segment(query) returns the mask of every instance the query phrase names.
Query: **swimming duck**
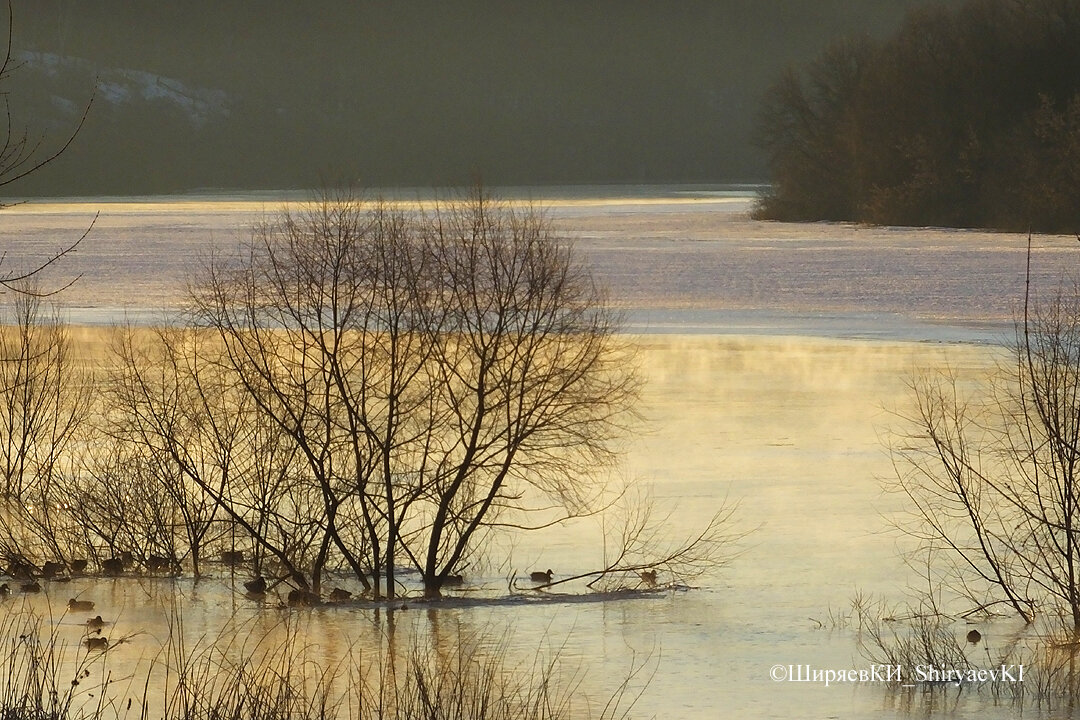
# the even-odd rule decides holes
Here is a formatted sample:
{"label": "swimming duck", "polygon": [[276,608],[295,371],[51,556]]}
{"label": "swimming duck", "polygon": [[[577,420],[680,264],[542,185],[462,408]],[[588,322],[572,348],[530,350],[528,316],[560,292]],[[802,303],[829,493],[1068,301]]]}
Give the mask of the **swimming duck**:
{"label": "swimming duck", "polygon": [[263,576],[259,575],[254,579],[244,582],[244,587],[249,594],[259,595],[265,594],[267,587],[267,582]]}
{"label": "swimming duck", "polygon": [[236,565],[244,563],[244,554],[242,550],[232,550],[230,551],[223,551],[220,556],[220,561],[227,565]]}
{"label": "swimming duck", "polygon": [[104,651],[109,648],[109,642],[107,638],[101,637],[88,637],[84,642],[86,646],[89,650],[97,650]]}
{"label": "swimming duck", "polygon": [[319,596],[311,591],[302,589],[294,589],[289,592],[287,598],[288,605],[292,607],[308,607],[319,603]]}
{"label": "swimming duck", "polygon": [[62,573],[65,569],[65,564],[61,562],[46,561],[43,566],[42,573],[43,577],[48,578],[52,578]]}
{"label": "swimming duck", "polygon": [[123,574],[124,568],[124,563],[122,559],[117,557],[114,557],[103,560],[101,564],[102,574],[109,576],[117,576]]}

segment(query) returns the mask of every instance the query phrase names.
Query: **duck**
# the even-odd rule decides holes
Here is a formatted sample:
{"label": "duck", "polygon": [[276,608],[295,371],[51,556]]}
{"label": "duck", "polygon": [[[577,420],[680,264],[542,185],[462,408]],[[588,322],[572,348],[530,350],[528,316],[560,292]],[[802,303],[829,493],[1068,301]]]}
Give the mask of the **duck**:
{"label": "duck", "polygon": [[220,560],[223,564],[230,565],[236,565],[244,563],[244,554],[242,550],[231,550],[229,551],[223,551],[220,556]]}
{"label": "duck", "polygon": [[254,595],[262,595],[266,593],[267,587],[267,582],[263,576],[260,575],[253,579],[243,583],[247,592]]}
{"label": "duck", "polygon": [[70,598],[67,606],[69,611],[74,612],[88,612],[93,610],[95,605],[94,601],[80,600],[74,598]]}
{"label": "duck", "polygon": [[109,642],[107,638],[103,637],[88,637],[84,642],[88,650],[97,650],[104,651],[109,648]]}
{"label": "duck", "polygon": [[122,558],[114,557],[103,560],[101,564],[102,574],[109,576],[117,576],[123,574],[124,568],[124,564]]}
{"label": "duck", "polygon": [[100,631],[104,627],[105,623],[101,615],[97,616],[86,621],[86,627],[91,630]]}
{"label": "duck", "polygon": [[62,573],[66,567],[63,562],[46,561],[43,566],[42,571],[43,578],[52,578]]}
{"label": "duck", "polygon": [[550,568],[546,572],[534,571],[530,574],[530,580],[535,583],[551,583],[553,572]]}
{"label": "duck", "polygon": [[334,602],[343,602],[347,601],[351,598],[352,594],[351,592],[340,588],[334,588],[330,594],[329,599]]}
{"label": "duck", "polygon": [[29,581],[33,579],[36,569],[32,564],[22,559],[17,559],[8,570],[8,574],[15,579]]}
{"label": "duck", "polygon": [[319,596],[311,591],[302,589],[294,589],[289,592],[287,598],[287,602],[290,607],[306,607],[314,605],[319,602]]}
{"label": "duck", "polygon": [[10,595],[11,591],[9,586],[6,582],[0,585],[0,596],[6,596]]}
{"label": "duck", "polygon": [[657,571],[653,569],[651,570],[644,570],[639,573],[640,580],[649,587],[655,587],[657,583]]}

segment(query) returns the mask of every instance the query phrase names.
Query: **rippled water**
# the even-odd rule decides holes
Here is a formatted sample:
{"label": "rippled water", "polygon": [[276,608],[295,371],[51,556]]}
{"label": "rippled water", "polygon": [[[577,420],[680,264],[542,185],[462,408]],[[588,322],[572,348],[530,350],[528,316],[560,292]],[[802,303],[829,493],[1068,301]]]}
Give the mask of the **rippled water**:
{"label": "rippled water", "polygon": [[[950,365],[965,374],[985,371],[995,360],[994,342],[1006,336],[1023,280],[1026,238],[1010,234],[859,227],[833,224],[783,225],[748,220],[748,199],[721,194],[666,192],[625,197],[554,193],[543,201],[557,226],[572,237],[628,316],[629,332],[637,332],[646,384],[642,404],[643,424],[628,444],[622,474],[648,485],[659,504],[674,511],[673,533],[698,526],[728,497],[739,501],[741,527],[754,529],[735,562],[702,578],[698,589],[650,598],[587,604],[502,605],[431,610],[414,605],[393,615],[407,632],[451,642],[455,632],[507,633],[511,651],[526,659],[539,648],[557,647],[563,658],[587,671],[583,689],[599,697],[637,661],[650,656],[656,668],[634,714],[643,717],[908,717],[909,705],[875,684],[823,686],[773,682],[768,675],[773,664],[864,668],[850,630],[818,629],[815,621],[846,605],[857,589],[901,600],[910,576],[897,555],[903,543],[887,529],[899,502],[879,489],[893,471],[883,440],[909,401],[906,380],[914,367]],[[100,208],[95,230],[55,277],[82,272],[83,278],[63,296],[74,322],[105,323],[126,316],[140,318],[174,307],[182,295],[184,274],[199,251],[234,242],[252,220],[274,208],[273,196],[22,205],[5,211],[2,235],[12,269],[78,235]],[[98,603],[104,615],[117,618],[112,634],[132,636],[105,661],[119,665],[154,654],[163,634],[162,615],[176,597],[192,637],[212,633],[231,615],[275,623],[286,611],[266,609],[232,593],[226,580],[180,581],[74,581],[30,602],[61,607],[76,591]],[[506,564],[498,560],[470,580],[494,594],[504,588],[509,569],[551,568],[564,576],[597,564],[597,527],[586,525],[519,540]],[[386,617],[362,608],[315,609],[302,616],[311,638],[332,653],[350,647],[378,647],[385,639]],[[1072,238],[1038,237],[1034,261],[1039,286],[1048,289],[1080,250]],[[1012,717],[1010,708],[993,708],[988,697],[959,692],[949,717]],[[987,645],[1005,642],[987,628]]]}
{"label": "rippled water", "polygon": [[[628,310],[631,331],[784,333],[953,340],[991,337],[1011,320],[1023,287],[1026,238],[1018,234],[932,229],[880,228],[831,223],[791,224],[755,222],[747,217],[752,202],[745,196],[671,191],[650,196],[592,196],[581,190],[542,194],[534,201],[547,212],[558,229],[572,238],[617,302]],[[282,196],[266,194],[213,199],[204,197],[62,203],[31,202],[5,209],[0,238],[7,252],[4,268],[20,269],[75,240],[100,213],[91,235],[50,277],[57,284],[81,273],[82,277],[63,297],[76,321],[106,322],[126,313],[139,315],[172,307],[183,296],[185,274],[212,246],[230,250],[246,233],[251,223],[281,207]],[[1072,236],[1036,236],[1033,245],[1033,271],[1037,284],[1051,291],[1062,268],[1075,265],[1080,247]]]}

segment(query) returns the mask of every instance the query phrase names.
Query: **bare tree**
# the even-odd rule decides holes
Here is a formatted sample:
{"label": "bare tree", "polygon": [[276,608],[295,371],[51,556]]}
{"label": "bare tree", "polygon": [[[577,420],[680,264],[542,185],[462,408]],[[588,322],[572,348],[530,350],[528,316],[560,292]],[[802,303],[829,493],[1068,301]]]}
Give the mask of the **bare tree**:
{"label": "bare tree", "polygon": [[[400,348],[391,340],[389,356],[375,342],[384,333],[405,333],[412,328],[384,328],[379,321],[383,291],[406,294],[408,286],[388,283],[379,274],[380,254],[392,258],[385,246],[409,241],[406,218],[381,206],[369,213],[353,198],[327,198],[297,214],[287,213],[258,227],[245,254],[233,267],[212,263],[195,298],[197,319],[217,332],[223,349],[218,362],[247,396],[257,412],[269,418],[291,439],[311,481],[320,491],[322,537],[310,572],[315,589],[334,548],[367,587],[367,575],[377,575],[386,559],[382,551],[387,523],[395,523],[395,510],[377,501],[386,484],[378,481],[379,457],[371,448],[379,442],[394,444],[404,367],[387,372],[388,361]],[[389,428],[381,438],[372,417],[388,406],[383,417]],[[361,528],[342,527],[341,519],[359,520]],[[390,391],[378,395],[379,382],[388,384]],[[375,405],[389,394],[389,401]]]}
{"label": "bare tree", "polygon": [[[219,367],[206,359],[214,355],[214,338],[190,328],[167,328],[125,332],[114,348],[118,364],[111,383],[112,416],[108,424],[115,439],[141,452],[147,480],[161,487],[180,521],[159,525],[160,544],[169,544],[170,558],[190,557],[198,578],[203,547],[209,540],[223,539],[218,516],[223,515],[242,530],[241,542],[254,542],[257,558],[272,555],[290,575],[298,574],[297,567],[307,561],[317,525],[310,510],[311,494],[303,480],[296,477],[295,449],[284,442],[280,431],[263,415],[253,412],[249,397],[228,385]],[[183,535],[181,553],[172,549],[176,530]]]}
{"label": "bare tree", "polygon": [[[604,469],[614,460],[610,442],[620,434],[638,387],[630,348],[617,336],[618,320],[588,272],[539,213],[501,206],[477,190],[467,201],[439,210],[434,219],[432,237],[449,317],[435,337],[435,418],[413,471],[431,506],[414,542],[427,593],[435,595],[473,547],[479,533],[510,514],[521,525],[535,512],[547,510],[544,522],[549,524],[598,510]],[[542,502],[530,507],[529,498]]]}
{"label": "bare tree", "polygon": [[1007,358],[989,378],[979,384],[961,380],[955,373],[921,376],[914,384],[916,403],[912,431],[899,443],[897,488],[910,502],[911,522],[904,527],[919,540],[931,586],[940,581],[969,602],[968,612],[985,611],[1001,604],[1030,622],[1038,611],[1062,618],[1073,633],[1080,633],[1080,287],[1072,287],[1043,302],[1028,301]]}
{"label": "bare tree", "polygon": [[[88,407],[89,386],[71,358],[66,329],[57,317],[43,319],[39,298],[56,293],[75,282],[43,292],[38,281],[41,273],[77,248],[93,227],[93,223],[76,241],[57,251],[31,269],[4,270],[5,254],[0,254],[0,287],[14,294],[15,324],[0,333],[0,477],[0,492],[7,501],[16,500],[4,521],[10,547],[12,524],[25,524],[28,531],[46,545],[45,551],[62,557],[61,530],[57,522],[63,514],[61,462],[70,455],[66,452]],[[66,140],[53,150],[46,149],[44,136],[33,136],[28,129],[15,126],[7,90],[0,90],[3,118],[0,122],[0,188],[7,187],[57,159],[71,144],[85,122],[92,100],[88,102],[78,123]],[[0,68],[0,88],[5,87],[15,69],[12,59],[13,11],[10,0],[7,4],[7,35]]]}
{"label": "bare tree", "polygon": [[83,434],[91,405],[91,377],[73,357],[67,328],[57,315],[45,316],[40,299],[31,289],[16,296],[14,324],[0,329],[0,388],[0,478],[5,506],[3,524],[8,546],[17,554],[45,555],[54,559],[63,559],[68,551],[66,486],[75,471],[72,461],[73,451]]}
{"label": "bare tree", "polygon": [[[92,94],[75,126],[63,141],[50,149],[46,144],[45,134],[35,134],[30,129],[16,125],[7,90],[0,90],[0,113],[4,116],[0,120],[0,188],[4,188],[40,170],[60,157],[72,144],[84,125],[93,103]],[[12,270],[4,269],[5,255],[0,254],[0,287],[17,294],[30,292],[47,295],[59,292],[72,284],[77,277],[62,286],[43,291],[38,287],[26,283],[69,254],[73,253],[93,228],[96,216],[86,231],[75,241],[62,247],[44,260],[31,268]],[[18,66],[13,62],[13,37],[14,19],[12,1],[7,1],[7,30],[3,58],[0,64],[0,88],[5,87]]]}
{"label": "bare tree", "polygon": [[360,576],[382,576],[387,595],[396,593],[395,571],[401,558],[422,574],[427,594],[437,595],[444,580],[460,566],[484,530],[508,513],[530,513],[528,488],[541,490],[547,511],[555,500],[563,518],[595,510],[598,470],[613,458],[610,445],[636,393],[636,377],[627,347],[616,338],[617,321],[584,268],[538,214],[498,206],[480,193],[438,209],[433,216],[407,215],[378,203],[367,207],[351,196],[330,197],[259,227],[244,256],[232,267],[219,260],[210,264],[195,297],[197,320],[217,331],[224,348],[220,361],[255,405],[292,439],[322,497],[323,540],[312,573],[315,588],[331,548]]}
{"label": "bare tree", "polygon": [[46,318],[39,298],[32,288],[17,296],[14,305],[14,323],[0,331],[0,356],[6,359],[0,363],[0,386],[6,390],[0,398],[0,478],[4,497],[25,499],[48,492],[47,486],[88,407],[90,377],[81,369],[71,354],[71,345],[66,326],[56,314]]}
{"label": "bare tree", "polygon": [[[740,554],[740,542],[754,531],[740,526],[736,518],[738,503],[725,500],[707,522],[698,527],[680,527],[678,507],[669,507],[663,512],[647,490],[634,485],[621,489],[613,500],[603,506],[594,519],[600,521],[603,555],[598,565],[577,574],[552,577],[542,582],[532,581],[524,589],[536,591],[588,579],[587,587],[600,592],[645,591],[675,587],[686,587],[701,575],[724,566]],[[511,578],[510,588],[517,588],[516,573]]]}
{"label": "bare tree", "polygon": [[103,433],[97,433],[78,455],[77,471],[65,487],[66,508],[79,532],[81,544],[87,558],[95,560],[100,564],[109,559],[121,560],[127,569],[148,550],[148,538],[169,514],[169,499],[160,484],[152,481],[143,455],[137,446]]}
{"label": "bare tree", "polygon": [[1018,553],[1030,529],[999,489],[1012,494],[1012,473],[998,462],[1012,451],[996,444],[1003,439],[1001,424],[1013,422],[1012,413],[1001,415],[991,387],[984,385],[974,391],[964,385],[954,371],[919,375],[913,384],[916,402],[912,429],[893,450],[897,473],[893,488],[907,497],[907,516],[900,527],[919,543],[910,560],[924,576],[928,592],[935,593],[942,584],[969,602],[965,612],[991,611],[996,605],[1005,604],[1026,621],[1034,619],[1035,602],[1030,582]]}
{"label": "bare tree", "polygon": [[[220,505],[203,485],[212,486],[227,482],[233,453],[242,437],[238,427],[245,417],[240,413],[210,415],[204,412],[206,405],[224,401],[213,386],[199,387],[188,361],[197,362],[197,352],[185,357],[179,351],[192,334],[164,328],[157,330],[157,343],[139,344],[135,332],[129,329],[118,338],[114,348],[117,364],[107,393],[112,405],[111,431],[120,441],[140,450],[145,483],[155,483],[168,501],[169,515],[156,518],[147,536],[145,557],[156,553],[171,564],[190,556],[195,577],[200,577],[202,549],[210,535]],[[223,421],[232,423],[218,433],[214,423]],[[183,536],[178,548],[178,533]]]}

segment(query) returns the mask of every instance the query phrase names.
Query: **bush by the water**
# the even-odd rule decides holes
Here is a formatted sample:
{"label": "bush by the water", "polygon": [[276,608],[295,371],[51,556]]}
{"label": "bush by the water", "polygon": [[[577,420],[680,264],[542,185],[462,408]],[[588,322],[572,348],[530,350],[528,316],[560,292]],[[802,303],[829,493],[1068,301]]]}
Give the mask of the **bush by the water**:
{"label": "bush by the water", "polygon": [[960,6],[923,8],[910,13],[897,35],[882,42],[856,37],[836,42],[805,68],[789,70],[766,94],[759,120],[759,141],[769,153],[772,186],[758,204],[758,217],[789,221],[840,220],[899,225],[969,227],[1065,232],[1080,231],[1080,38],[1080,3],[1076,0],[972,0]]}

